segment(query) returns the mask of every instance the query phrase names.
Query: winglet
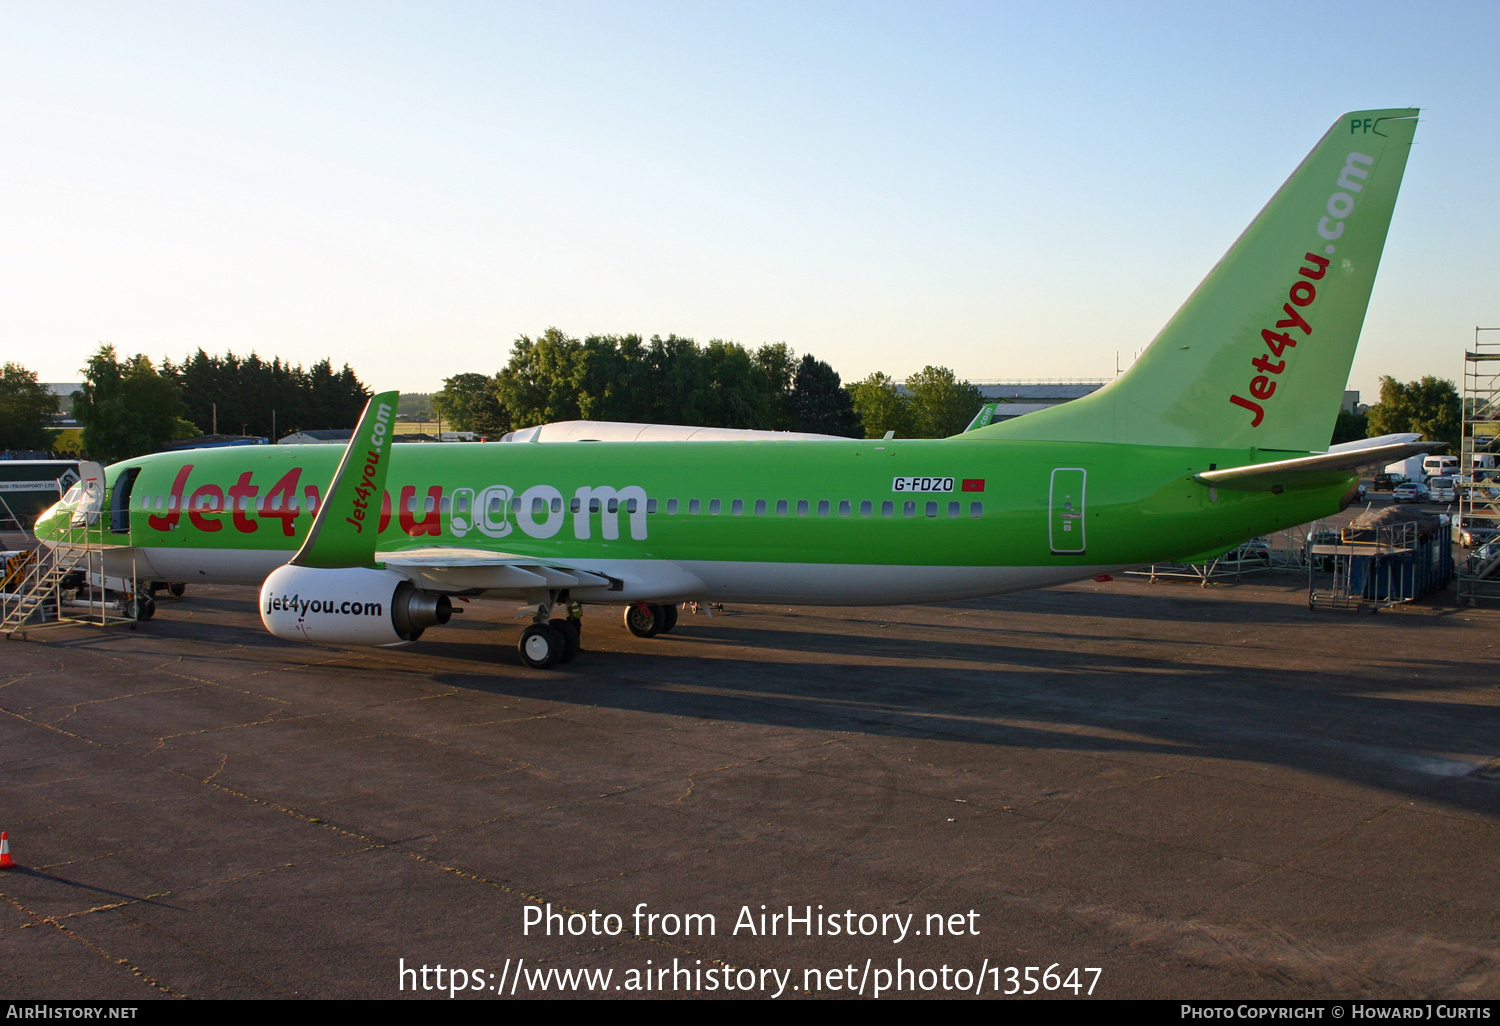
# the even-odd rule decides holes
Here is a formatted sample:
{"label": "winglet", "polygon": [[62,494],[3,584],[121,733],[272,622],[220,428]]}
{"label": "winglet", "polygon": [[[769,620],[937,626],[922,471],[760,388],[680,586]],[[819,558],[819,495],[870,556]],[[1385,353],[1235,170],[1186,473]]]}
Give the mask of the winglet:
{"label": "winglet", "polygon": [[387,475],[393,426],[400,393],[388,391],[373,396],[369,401],[350,440],[332,481],[324,495],[312,525],[301,547],[289,563],[300,566],[334,568],[374,565],[381,504]]}

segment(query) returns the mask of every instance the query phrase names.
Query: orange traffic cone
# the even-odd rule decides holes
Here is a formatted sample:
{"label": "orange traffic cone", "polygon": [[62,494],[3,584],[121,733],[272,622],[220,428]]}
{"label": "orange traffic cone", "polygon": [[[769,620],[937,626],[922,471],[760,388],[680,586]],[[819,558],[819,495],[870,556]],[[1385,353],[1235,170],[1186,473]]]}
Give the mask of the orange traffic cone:
{"label": "orange traffic cone", "polygon": [[0,870],[12,868],[16,866],[16,864],[10,855],[8,837],[7,833],[0,831]]}

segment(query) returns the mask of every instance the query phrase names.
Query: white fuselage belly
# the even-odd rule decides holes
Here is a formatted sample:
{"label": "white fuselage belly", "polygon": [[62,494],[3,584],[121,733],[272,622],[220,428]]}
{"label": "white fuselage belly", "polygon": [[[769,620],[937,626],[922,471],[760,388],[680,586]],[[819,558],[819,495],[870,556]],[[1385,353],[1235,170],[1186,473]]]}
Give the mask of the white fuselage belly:
{"label": "white fuselage belly", "polygon": [[[946,566],[717,561],[590,560],[587,567],[625,582],[619,589],[575,588],[572,596],[580,601],[604,603],[693,600],[763,603],[874,605],[947,601],[1033,589],[1080,580],[1119,569],[1105,566]],[[218,550],[202,548],[137,549],[138,572],[160,580],[234,584],[259,584],[292,554],[273,550]],[[523,592],[488,589],[487,596],[528,600]],[[440,581],[427,578],[418,582],[422,587],[447,590]]]}

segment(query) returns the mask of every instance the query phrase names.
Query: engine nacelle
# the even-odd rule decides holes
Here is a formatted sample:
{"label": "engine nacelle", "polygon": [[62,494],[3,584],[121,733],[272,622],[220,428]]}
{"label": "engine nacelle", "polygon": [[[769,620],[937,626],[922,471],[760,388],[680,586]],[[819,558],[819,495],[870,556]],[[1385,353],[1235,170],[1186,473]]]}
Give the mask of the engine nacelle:
{"label": "engine nacelle", "polygon": [[422,591],[404,576],[393,571],[368,568],[319,568],[285,565],[270,573],[260,589],[260,616],[268,631],[283,639],[318,643],[393,646],[415,641],[427,627],[448,623],[453,611],[448,596]]}

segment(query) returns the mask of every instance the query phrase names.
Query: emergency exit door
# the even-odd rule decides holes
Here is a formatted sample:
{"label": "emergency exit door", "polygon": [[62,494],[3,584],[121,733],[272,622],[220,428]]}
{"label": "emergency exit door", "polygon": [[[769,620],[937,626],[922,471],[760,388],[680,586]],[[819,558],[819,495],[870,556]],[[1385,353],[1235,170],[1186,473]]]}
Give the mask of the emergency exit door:
{"label": "emergency exit door", "polygon": [[1086,551],[1085,528],[1085,501],[1086,471],[1080,468],[1059,468],[1052,471],[1049,504],[1049,540],[1052,554],[1082,554]]}

